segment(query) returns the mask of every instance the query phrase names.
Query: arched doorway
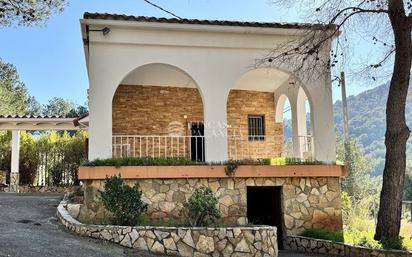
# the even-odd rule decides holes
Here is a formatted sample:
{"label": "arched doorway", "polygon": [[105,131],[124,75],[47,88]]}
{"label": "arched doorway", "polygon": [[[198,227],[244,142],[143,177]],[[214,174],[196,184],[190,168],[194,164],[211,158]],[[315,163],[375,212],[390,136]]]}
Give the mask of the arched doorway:
{"label": "arched doorway", "polygon": [[195,81],[185,72],[175,66],[164,64],[147,64],[135,69],[124,78],[116,90],[112,102],[112,123],[113,145],[113,156],[156,157],[168,157],[185,158],[200,161],[204,161],[204,146],[203,103],[201,94]]}

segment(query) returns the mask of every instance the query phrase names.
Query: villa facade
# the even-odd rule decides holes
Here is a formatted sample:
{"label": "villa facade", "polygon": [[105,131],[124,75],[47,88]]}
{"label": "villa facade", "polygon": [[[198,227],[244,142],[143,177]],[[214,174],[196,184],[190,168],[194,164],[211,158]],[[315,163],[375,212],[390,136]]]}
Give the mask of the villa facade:
{"label": "villa facade", "polygon": [[[275,64],[263,61],[276,45],[290,42],[300,37],[304,31],[325,29],[321,25],[172,19],[93,13],[85,13],[81,23],[83,41],[89,80],[89,159],[129,156],[138,157],[163,157],[184,158],[215,163],[230,160],[293,157],[319,161],[319,165],[241,166],[229,177],[222,166],[210,166],[120,167],[81,167],[79,175],[85,186],[85,207],[81,211],[81,215],[103,218],[104,214],[99,198],[106,176],[119,174],[131,184],[138,183],[143,191],[143,198],[149,205],[148,214],[151,219],[181,219],[183,205],[196,187],[209,186],[218,198],[223,224],[242,225],[259,221],[260,214],[268,215],[270,224],[278,227],[278,243],[287,235],[299,234],[306,228],[318,227],[342,230],[340,195],[340,177],[345,175],[345,168],[335,165],[336,154],[330,71],[326,69],[313,76],[302,78],[293,72],[293,66],[288,63]],[[286,156],[283,117],[287,100],[290,104],[291,120],[291,150]],[[328,60],[330,48],[321,49],[319,57]]]}
{"label": "villa facade", "polygon": [[[281,157],[283,149],[283,113],[285,101],[289,99],[292,122],[293,157],[308,157],[331,164],[335,161],[335,136],[333,124],[331,81],[328,69],[304,80],[292,73],[293,68],[285,62],[275,67],[269,62],[258,65],[276,45],[298,37],[301,30],[313,28],[307,24],[256,23],[163,19],[117,15],[86,13],[81,23],[90,85],[89,93],[90,117],[89,124],[90,140],[89,155],[91,159],[118,156],[182,156],[209,161],[222,161],[230,159]],[[329,58],[329,49],[322,49],[321,58]],[[308,134],[307,123],[311,126]],[[311,118],[307,121],[308,112]]]}

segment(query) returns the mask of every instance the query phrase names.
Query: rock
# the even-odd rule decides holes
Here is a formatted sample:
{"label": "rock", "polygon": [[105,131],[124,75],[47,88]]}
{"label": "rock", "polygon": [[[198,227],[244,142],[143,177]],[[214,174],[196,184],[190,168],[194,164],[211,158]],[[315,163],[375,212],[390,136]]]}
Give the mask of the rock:
{"label": "rock", "polygon": [[146,232],[145,236],[149,238],[153,238],[152,239],[156,238],[156,236],[153,232],[149,230],[149,231]]}
{"label": "rock", "polygon": [[294,227],[294,218],[288,215],[285,215],[284,218],[284,220],[286,228],[290,229]]}
{"label": "rock", "polygon": [[212,237],[208,237],[203,235],[200,235],[198,241],[196,245],[196,250],[197,250],[202,253],[210,253],[214,251],[214,242]]}
{"label": "rock", "polygon": [[177,243],[177,247],[180,255],[186,257],[192,257],[193,255],[194,249],[186,244],[180,241]]}
{"label": "rock", "polygon": [[306,194],[302,193],[300,193],[296,198],[297,201],[301,203],[307,200],[307,198],[308,198]]}
{"label": "rock", "polygon": [[323,195],[324,194],[328,191],[328,189],[327,185],[322,185],[324,186],[320,187],[320,191]]}
{"label": "rock", "polygon": [[67,210],[70,215],[71,216],[75,219],[79,218],[78,217],[80,212],[80,208],[82,204],[67,204]]}
{"label": "rock", "polygon": [[156,194],[151,198],[149,199],[153,202],[160,202],[165,200],[166,198],[166,194],[164,193],[159,193],[161,194]]}
{"label": "rock", "polygon": [[153,245],[151,249],[152,252],[157,253],[164,253],[164,246],[160,243],[156,241]]}
{"label": "rock", "polygon": [[110,232],[105,229],[101,231],[100,234],[103,239],[109,241],[112,239],[112,236]]}
{"label": "rock", "polygon": [[228,195],[224,195],[223,197],[219,199],[219,203],[224,205],[228,207],[232,205],[233,205],[233,201],[232,197]]}
{"label": "rock", "polygon": [[147,252],[148,248],[146,242],[144,239],[145,238],[138,238],[134,244],[133,243],[133,248],[141,250],[146,250]]}
{"label": "rock", "polygon": [[318,190],[319,189],[314,188],[311,190],[311,194],[316,195],[320,195],[320,194]]}
{"label": "rock", "polygon": [[160,187],[160,191],[161,193],[165,193],[169,191],[169,185],[161,185]]}
{"label": "rock", "polygon": [[233,233],[235,238],[239,236],[241,233],[241,229],[239,228],[235,228],[237,227],[233,228]]}
{"label": "rock", "polygon": [[129,234],[131,239],[132,244],[136,241],[139,236],[139,233],[135,230],[137,229],[133,229],[131,233]]}
{"label": "rock", "polygon": [[169,202],[163,201],[164,202],[160,202],[159,205],[160,210],[166,213],[168,213],[172,211],[175,207],[175,204],[173,202]]}
{"label": "rock", "polygon": [[154,233],[156,236],[160,241],[168,236],[170,234],[167,232],[162,231],[158,230],[155,230]]}
{"label": "rock", "polygon": [[169,250],[177,250],[177,248],[173,239],[174,238],[166,238],[168,239],[164,239],[163,242],[165,248]]}
{"label": "rock", "polygon": [[131,240],[129,235],[125,235],[123,239],[120,243],[120,245],[127,247],[130,247],[131,249],[132,245]]}
{"label": "rock", "polygon": [[244,233],[243,234],[245,238],[246,238],[249,243],[253,243],[255,239],[255,238],[252,232],[247,230],[246,230],[242,232]]}
{"label": "rock", "polygon": [[220,252],[226,247],[227,241],[226,239],[223,239],[219,241],[216,243],[216,250]]}
{"label": "rock", "polygon": [[191,235],[191,232],[192,231],[188,230],[182,240],[185,243],[190,246],[194,248],[195,247],[194,242]]}
{"label": "rock", "polygon": [[233,252],[233,248],[231,244],[228,243],[225,249],[222,251],[223,257],[230,257]]}
{"label": "rock", "polygon": [[249,246],[245,239],[243,237],[242,240],[236,245],[235,250],[237,252],[242,252],[249,253],[250,251]]}
{"label": "rock", "polygon": [[172,198],[174,202],[185,202],[186,198],[185,200],[185,195],[184,193],[179,191],[175,191],[173,194]]}

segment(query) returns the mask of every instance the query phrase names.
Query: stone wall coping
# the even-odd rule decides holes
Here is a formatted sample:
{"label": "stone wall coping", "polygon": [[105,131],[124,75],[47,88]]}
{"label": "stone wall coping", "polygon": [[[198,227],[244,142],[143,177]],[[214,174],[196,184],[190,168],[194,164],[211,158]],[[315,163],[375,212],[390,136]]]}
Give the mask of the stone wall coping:
{"label": "stone wall coping", "polygon": [[[191,178],[229,178],[226,174],[224,165],[196,165],[192,166],[123,166],[119,167],[111,166],[81,166],[79,169],[79,180],[104,180],[108,176],[120,175],[125,179],[168,179]],[[281,177],[343,177],[347,175],[347,170],[345,166],[339,165],[329,165],[323,165],[239,165],[232,176],[232,178]]]}
{"label": "stone wall coping", "polygon": [[[93,225],[83,224],[71,216],[66,208],[71,205],[66,201],[67,194],[57,207],[57,216],[60,222],[71,231],[79,235],[106,240],[126,247],[149,251],[157,254],[180,255],[185,257],[202,256],[215,256],[216,254],[224,256],[237,256],[252,257],[259,253],[262,256],[272,256],[276,257],[278,253],[276,232],[278,228],[270,226],[255,226],[251,227],[245,226],[233,227],[186,227],[142,226]],[[192,237],[197,232],[198,238]]]}
{"label": "stone wall coping", "polygon": [[[301,252],[314,253],[330,253],[337,256],[353,257],[362,256],[399,257],[412,257],[412,252],[402,250],[398,250],[376,249],[366,247],[347,244],[340,242],[336,242],[329,240],[319,239],[301,236],[288,236],[286,241],[285,247],[292,250],[296,250]],[[320,250],[319,245],[330,245],[329,249],[325,252],[324,250]],[[290,242],[291,240],[297,244],[293,247],[290,247]],[[307,240],[308,243],[304,245],[301,242],[301,240]]]}

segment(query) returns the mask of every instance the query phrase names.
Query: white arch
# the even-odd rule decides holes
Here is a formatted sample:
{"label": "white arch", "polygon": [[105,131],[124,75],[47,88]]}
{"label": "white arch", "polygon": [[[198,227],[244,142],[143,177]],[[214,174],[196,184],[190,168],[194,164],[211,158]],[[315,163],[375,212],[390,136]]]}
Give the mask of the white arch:
{"label": "white arch", "polygon": [[275,103],[275,109],[276,107],[275,114],[275,121],[278,122],[283,122],[283,119],[284,109],[286,101],[288,101],[290,105],[290,101],[288,98],[285,94],[281,94]]}
{"label": "white arch", "polygon": [[137,67],[131,70],[125,74],[118,84],[114,91],[112,95],[112,100],[119,85],[124,84],[124,85],[161,86],[181,87],[190,88],[197,88],[198,91],[202,99],[202,102],[204,102],[204,98],[202,90],[192,76],[184,70],[177,66],[172,64],[164,63],[148,63]]}

